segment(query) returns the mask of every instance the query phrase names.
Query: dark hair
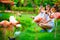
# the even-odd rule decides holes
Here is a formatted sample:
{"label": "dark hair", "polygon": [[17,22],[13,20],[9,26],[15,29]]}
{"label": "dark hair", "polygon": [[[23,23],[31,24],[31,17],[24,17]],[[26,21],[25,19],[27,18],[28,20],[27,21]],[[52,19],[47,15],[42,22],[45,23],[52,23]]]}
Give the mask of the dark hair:
{"label": "dark hair", "polygon": [[[46,11],[46,7],[47,7],[51,8],[50,7],[49,3],[48,5],[46,5],[45,9]],[[49,8],[49,10],[50,10],[50,9]]]}
{"label": "dark hair", "polygon": [[60,11],[58,5],[54,5],[54,7],[56,10],[56,12],[59,12]]}

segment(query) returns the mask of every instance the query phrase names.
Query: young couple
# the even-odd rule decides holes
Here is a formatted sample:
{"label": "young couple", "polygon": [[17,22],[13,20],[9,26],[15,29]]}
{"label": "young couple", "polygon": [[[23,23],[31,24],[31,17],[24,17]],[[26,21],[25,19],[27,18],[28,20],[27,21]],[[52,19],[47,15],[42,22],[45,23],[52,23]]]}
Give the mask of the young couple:
{"label": "young couple", "polygon": [[46,32],[44,31],[51,32],[52,32],[54,27],[54,18],[50,15],[53,15],[55,12],[55,8],[54,7],[50,8],[50,5],[47,5],[46,7],[46,11],[45,8],[42,6],[40,7],[40,11],[38,15],[34,18],[34,22],[35,22],[42,28],[41,32]]}

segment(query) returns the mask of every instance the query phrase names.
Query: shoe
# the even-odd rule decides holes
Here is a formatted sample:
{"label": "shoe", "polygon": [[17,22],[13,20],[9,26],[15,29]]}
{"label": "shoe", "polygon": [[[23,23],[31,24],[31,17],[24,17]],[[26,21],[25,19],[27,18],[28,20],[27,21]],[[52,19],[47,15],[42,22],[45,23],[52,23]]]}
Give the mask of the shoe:
{"label": "shoe", "polygon": [[47,32],[44,30],[40,30],[40,32]]}
{"label": "shoe", "polygon": [[54,30],[52,29],[48,29],[48,32],[52,32]]}

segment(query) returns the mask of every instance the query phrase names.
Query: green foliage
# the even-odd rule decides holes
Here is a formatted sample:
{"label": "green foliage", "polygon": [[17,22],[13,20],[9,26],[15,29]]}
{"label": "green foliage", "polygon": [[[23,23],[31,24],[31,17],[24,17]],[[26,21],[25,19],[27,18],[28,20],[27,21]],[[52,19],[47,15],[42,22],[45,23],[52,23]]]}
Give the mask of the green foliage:
{"label": "green foliage", "polygon": [[[12,10],[17,11],[22,11],[33,12],[34,10],[34,8],[28,7],[14,7],[13,5]],[[36,8],[36,12],[38,9],[39,8]]]}
{"label": "green foliage", "polygon": [[24,0],[21,0],[21,4],[24,4]]}
{"label": "green foliage", "polygon": [[14,0],[14,2],[18,2],[18,0]]}
{"label": "green foliage", "polygon": [[[28,7],[32,7],[33,6],[32,2],[35,2],[33,3],[37,6],[43,5],[46,6],[48,4],[52,5],[51,6],[58,1],[54,0],[26,0],[27,4],[26,6]],[[21,1],[21,5],[23,3],[24,4],[26,3],[22,0]]]}
{"label": "green foliage", "polygon": [[0,3],[0,10],[4,11],[6,9],[2,3]]}
{"label": "green foliage", "polygon": [[0,12],[0,21],[5,20],[9,20],[9,17],[14,14],[6,12]]}
{"label": "green foliage", "polygon": [[0,10],[5,11],[3,10],[9,9],[10,11],[11,5],[9,4],[0,3]]}
{"label": "green foliage", "polygon": [[3,34],[1,29],[0,31],[0,37],[1,35],[0,40],[3,40]]}
{"label": "green foliage", "polygon": [[[58,3],[60,3],[60,1],[59,0],[55,1],[57,0],[26,0],[26,3],[25,2],[25,0],[20,0],[20,5],[23,5],[23,7],[20,6],[19,8],[15,8],[16,10],[27,10],[25,9],[31,10],[30,8],[32,8],[35,3],[35,6],[39,7],[41,5],[46,6],[47,4],[51,4],[49,5],[53,6],[53,4]],[[0,10],[5,10],[6,8],[6,6],[3,6],[0,2]],[[17,4],[19,0],[15,0],[13,1]],[[24,8],[24,5],[25,3],[27,5],[25,7],[29,7],[28,8]],[[10,8],[10,4],[8,4],[9,9]],[[32,11],[33,10],[35,9],[32,9]],[[33,2],[33,3],[32,4],[32,2]],[[14,9],[14,8],[13,8],[13,9]]]}

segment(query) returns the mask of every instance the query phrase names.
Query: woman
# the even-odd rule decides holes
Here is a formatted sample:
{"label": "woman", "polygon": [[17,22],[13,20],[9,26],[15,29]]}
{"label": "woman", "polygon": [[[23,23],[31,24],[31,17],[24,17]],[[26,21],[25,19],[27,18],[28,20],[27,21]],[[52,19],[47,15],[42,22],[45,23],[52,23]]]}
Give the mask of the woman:
{"label": "woman", "polygon": [[54,18],[53,18],[50,16],[54,14],[54,10],[56,9],[52,8],[51,9],[51,13],[49,13],[45,14],[46,22],[38,24],[42,27],[42,28],[47,29],[48,32],[52,32],[54,25]]}
{"label": "woman", "polygon": [[38,15],[34,18],[34,22],[35,22],[42,28],[41,32],[46,31],[46,29],[39,24],[46,22],[44,21],[46,21],[45,16],[45,10],[43,6],[41,6],[40,9],[40,11]]}
{"label": "woman", "polygon": [[[40,22],[44,22],[45,18],[44,19],[45,10],[43,6],[41,6],[40,8],[40,12],[34,19],[34,23],[35,21],[38,25]],[[42,21],[42,19],[43,19],[43,20]]]}

